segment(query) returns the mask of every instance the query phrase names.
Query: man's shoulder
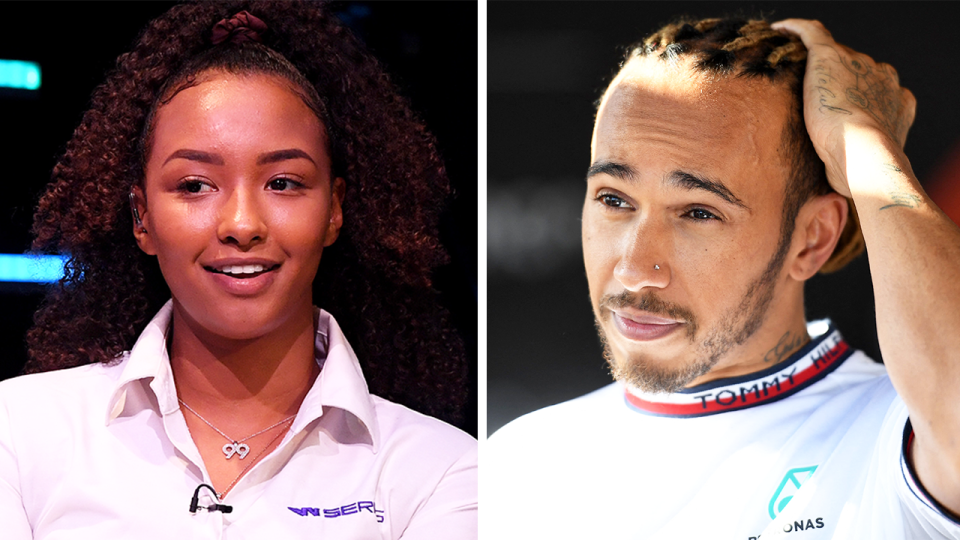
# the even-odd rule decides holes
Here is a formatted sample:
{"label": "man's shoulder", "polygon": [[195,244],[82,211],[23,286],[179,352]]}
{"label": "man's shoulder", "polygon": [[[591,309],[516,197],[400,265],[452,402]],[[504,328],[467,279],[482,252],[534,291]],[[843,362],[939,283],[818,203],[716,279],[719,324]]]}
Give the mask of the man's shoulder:
{"label": "man's shoulder", "polygon": [[862,351],[854,349],[846,360],[835,370],[819,384],[815,384],[806,390],[808,394],[817,393],[824,393],[836,395],[863,393],[884,392],[886,388],[891,386],[886,368],[882,363],[872,359]]}
{"label": "man's shoulder", "polygon": [[612,383],[579,397],[528,413],[510,422],[499,429],[488,439],[491,447],[539,444],[556,436],[570,433],[572,426],[581,425],[585,422],[595,422],[610,415],[623,401],[623,386],[619,383]]}

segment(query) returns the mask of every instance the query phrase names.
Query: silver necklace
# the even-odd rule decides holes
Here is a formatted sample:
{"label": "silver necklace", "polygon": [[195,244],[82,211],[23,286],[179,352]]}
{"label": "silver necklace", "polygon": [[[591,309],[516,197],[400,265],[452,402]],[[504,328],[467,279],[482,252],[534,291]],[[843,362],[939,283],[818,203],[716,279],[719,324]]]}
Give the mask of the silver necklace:
{"label": "silver necklace", "polygon": [[297,415],[292,415],[274,424],[255,433],[240,439],[235,439],[229,436],[210,422],[184,402],[182,399],[178,398],[179,403],[210,427],[220,434],[230,442],[223,445],[222,450],[226,459],[232,458],[235,454],[239,456],[239,459],[244,459],[250,450],[248,445],[244,442],[279,426],[294,419]]}

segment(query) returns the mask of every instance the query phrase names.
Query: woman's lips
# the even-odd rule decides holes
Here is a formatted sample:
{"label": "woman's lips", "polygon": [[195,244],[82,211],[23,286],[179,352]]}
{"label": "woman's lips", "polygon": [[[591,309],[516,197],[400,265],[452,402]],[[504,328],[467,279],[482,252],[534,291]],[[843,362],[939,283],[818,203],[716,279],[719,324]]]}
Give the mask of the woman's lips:
{"label": "woman's lips", "polygon": [[612,316],[618,331],[626,338],[637,341],[649,341],[658,339],[666,336],[684,324],[675,320],[662,318],[651,315],[628,314],[623,312],[613,311]]}
{"label": "woman's lips", "polygon": [[220,288],[231,295],[240,296],[252,296],[261,293],[274,282],[278,265],[261,272],[252,274],[248,274],[230,275],[208,269],[207,273]]}

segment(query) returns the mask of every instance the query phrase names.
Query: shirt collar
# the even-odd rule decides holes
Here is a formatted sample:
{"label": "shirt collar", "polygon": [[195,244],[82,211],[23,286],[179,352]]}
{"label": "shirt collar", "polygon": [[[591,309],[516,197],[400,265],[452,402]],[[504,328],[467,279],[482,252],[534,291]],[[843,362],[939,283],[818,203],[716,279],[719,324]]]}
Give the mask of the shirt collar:
{"label": "shirt collar", "polygon": [[316,339],[317,357],[322,369],[316,381],[304,399],[297,417],[291,427],[291,431],[295,432],[305,427],[310,422],[322,416],[324,408],[334,407],[347,411],[360,420],[369,435],[374,453],[379,449],[379,430],[373,401],[362,373],[358,359],[333,316],[324,310],[316,309],[318,333]]}
{"label": "shirt collar", "polygon": [[178,408],[175,388],[166,345],[166,333],[172,318],[172,300],[167,302],[148,324],[139,337],[133,348],[122,355],[122,370],[111,398],[108,402],[107,419],[108,424],[118,417],[123,411],[126,405],[127,392],[133,382],[142,380],[148,384],[156,396],[160,414],[165,415],[170,414]]}
{"label": "shirt collar", "polygon": [[[357,358],[333,316],[316,307],[317,332],[315,343],[316,359],[321,368],[319,376],[305,397],[290,431],[295,433],[323,415],[324,407],[333,407],[347,411],[358,419],[368,434],[374,453],[379,448],[379,428],[376,418],[374,405]],[[155,395],[160,414],[164,416],[171,414],[179,408],[172,370],[170,366],[166,335],[172,319],[172,300],[167,302],[148,324],[131,350],[121,355],[122,369],[106,411],[108,424],[119,416],[127,405],[127,394],[137,381],[141,381]],[[137,403],[148,403],[153,400],[137,400]]]}
{"label": "shirt collar", "polygon": [[825,321],[817,321],[808,325],[808,330],[814,337],[803,347],[786,360],[764,370],[741,376],[715,380],[673,393],[663,394],[648,393],[627,385],[625,389],[625,402],[632,410],[649,415],[673,417],[700,417],[753,407],[783,399],[817,382],[838,367],[853,352],[838,331]]}

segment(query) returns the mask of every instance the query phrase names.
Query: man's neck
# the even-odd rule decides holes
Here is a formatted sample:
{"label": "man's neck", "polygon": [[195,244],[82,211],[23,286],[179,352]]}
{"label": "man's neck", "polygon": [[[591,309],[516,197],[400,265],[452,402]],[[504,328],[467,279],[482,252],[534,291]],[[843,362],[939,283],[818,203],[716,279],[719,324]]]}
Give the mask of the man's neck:
{"label": "man's neck", "polygon": [[771,309],[761,327],[742,345],[732,348],[728,354],[717,363],[711,371],[691,382],[687,387],[693,387],[715,380],[741,376],[760,371],[787,360],[811,340],[807,331],[801,290],[799,298],[785,306],[782,302],[779,310]]}

